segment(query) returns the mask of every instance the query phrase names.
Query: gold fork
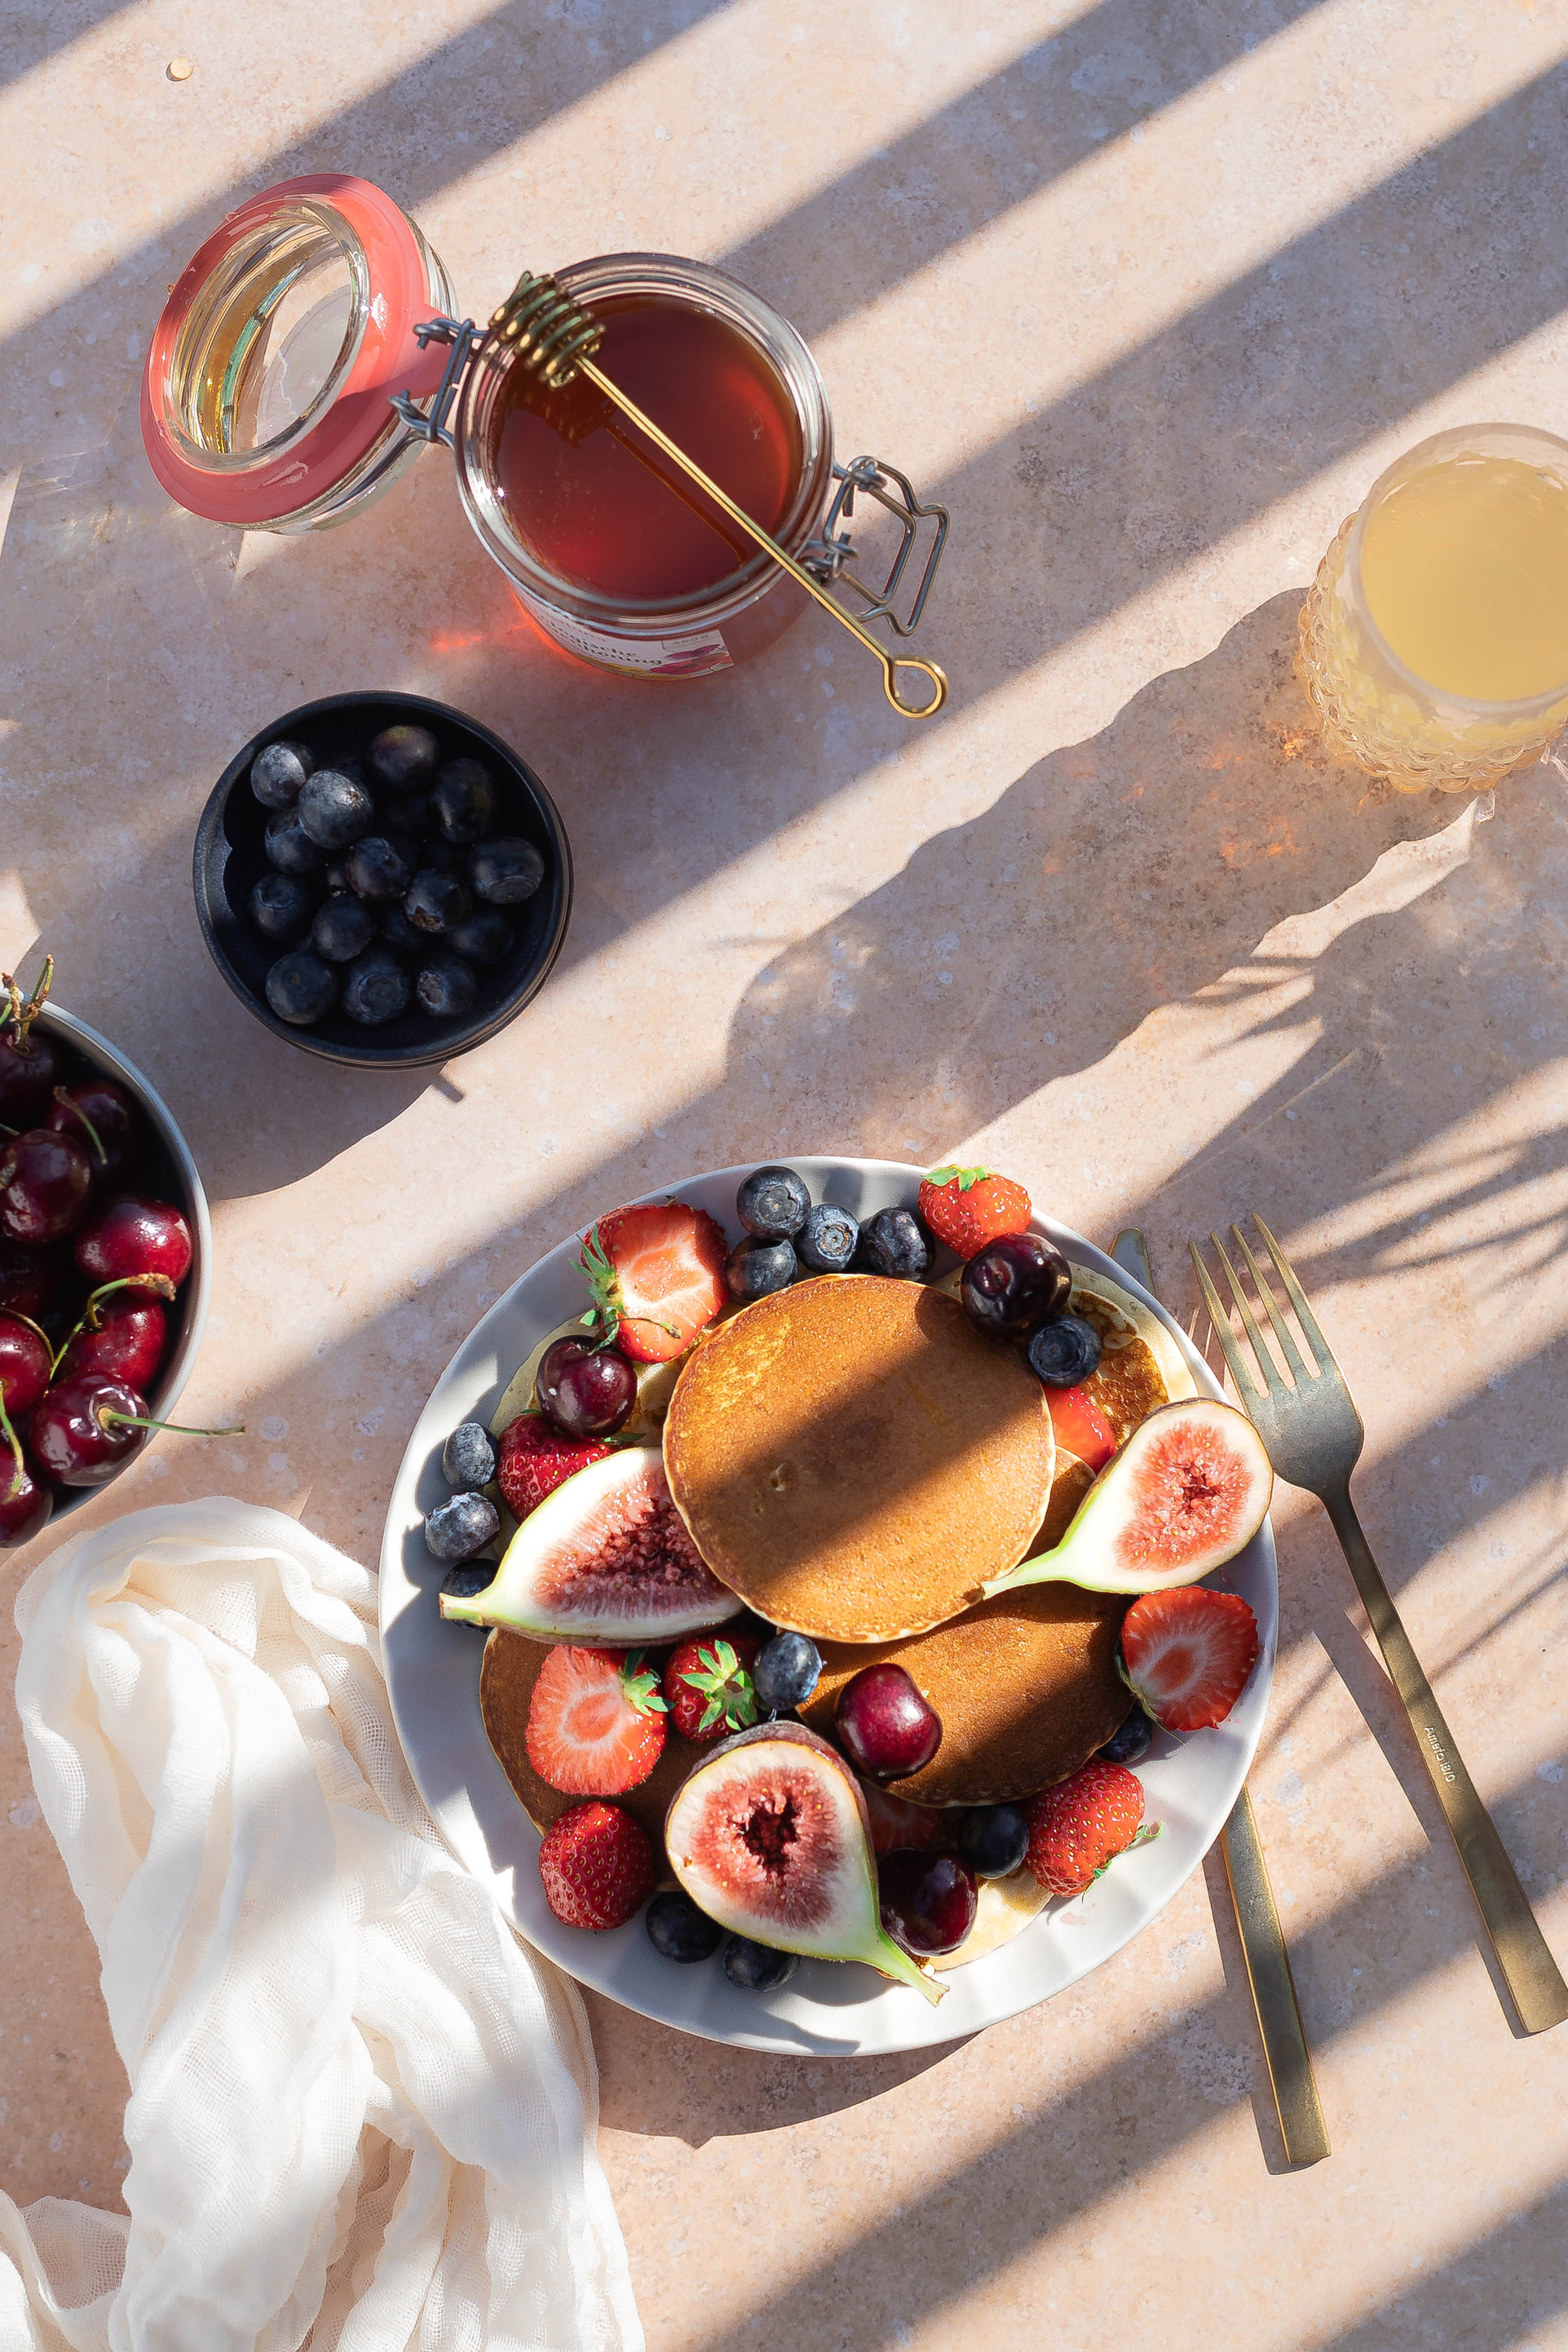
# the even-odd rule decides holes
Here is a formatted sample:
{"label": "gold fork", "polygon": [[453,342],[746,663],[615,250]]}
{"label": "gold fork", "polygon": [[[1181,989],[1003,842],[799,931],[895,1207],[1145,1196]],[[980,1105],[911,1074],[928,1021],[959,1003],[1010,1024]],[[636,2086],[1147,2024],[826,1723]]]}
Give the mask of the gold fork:
{"label": "gold fork", "polygon": [[1319,1497],[1329,1514],[1448,1826],[1521,2024],[1529,2034],[1546,2030],[1568,2018],[1568,1987],[1544,1939],[1497,1830],[1479,1799],[1371,1551],[1350,1496],[1349,1477],[1362,1453],[1365,1433],[1357,1408],[1291,1267],[1268,1226],[1254,1213],[1252,1220],[1275,1267],[1316,1364],[1306,1365],[1262,1268],[1238,1225],[1230,1226],[1292,1378],[1285,1383],[1268,1349],[1241,1284],[1218,1234],[1210,1234],[1264,1384],[1260,1392],[1196,1241],[1188,1244],[1206,1304],[1242,1406],[1258,1429],[1277,1475]]}

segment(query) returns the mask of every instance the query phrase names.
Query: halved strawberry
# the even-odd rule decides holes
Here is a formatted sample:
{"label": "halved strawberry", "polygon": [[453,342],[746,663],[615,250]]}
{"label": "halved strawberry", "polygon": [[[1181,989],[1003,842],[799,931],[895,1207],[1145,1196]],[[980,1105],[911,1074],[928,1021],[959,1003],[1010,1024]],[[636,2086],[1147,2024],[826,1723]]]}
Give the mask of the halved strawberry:
{"label": "halved strawberry", "polygon": [[1144,1818],[1145,1798],[1141,1781],[1124,1766],[1092,1760],[1062,1781],[1038,1793],[1026,1811],[1030,1832],[1026,1864],[1038,1883],[1054,1895],[1071,1896],[1084,1892],[1113,1859],[1136,1843]]}
{"label": "halved strawberry", "polygon": [[946,1166],[933,1170],[919,1186],[918,1214],[935,1234],[967,1261],[998,1235],[1023,1233],[1029,1229],[1031,1208],[1030,1198],[1021,1185],[986,1169]]}
{"label": "halved strawberry", "polygon": [[667,1661],[662,1680],[673,1729],[691,1741],[705,1742],[747,1727],[759,1720],[750,1673],[760,1643],[757,1636],[739,1633],[727,1636],[704,1636],[679,1643]]}
{"label": "halved strawberry", "polygon": [[570,1438],[559,1433],[542,1413],[529,1412],[519,1416],[504,1430],[498,1444],[497,1478],[507,1504],[519,1521],[577,1471],[615,1450],[602,1442]]}
{"label": "halved strawberry", "polygon": [[600,1220],[584,1242],[580,1262],[590,1284],[593,1304],[584,1321],[595,1323],[605,1340],[614,1340],[623,1354],[636,1361],[664,1362],[683,1354],[727,1301],[725,1267],[728,1249],[722,1228],[707,1213],[678,1201],[664,1204],[621,1209]]}
{"label": "halved strawberry", "polygon": [[665,1738],[665,1703],[659,1692],[657,1674],[644,1664],[642,1654],[561,1644],[551,1648],[534,1683],[525,1736],[528,1759],[541,1779],[559,1790],[573,1795],[612,1795],[640,1784],[649,1777],[663,1752]]}
{"label": "halved strawberry", "polygon": [[1124,1622],[1122,1642],[1124,1678],[1147,1712],[1166,1731],[1188,1732],[1218,1725],[1228,1716],[1256,1664],[1260,1650],[1256,1618],[1249,1604],[1239,1596],[1192,1586],[1144,1594],[1134,1603]]}
{"label": "halved strawberry", "polygon": [[1084,1463],[1096,1475],[1118,1450],[1113,1425],[1083,1387],[1058,1388],[1047,1385],[1044,1391],[1057,1444]]}

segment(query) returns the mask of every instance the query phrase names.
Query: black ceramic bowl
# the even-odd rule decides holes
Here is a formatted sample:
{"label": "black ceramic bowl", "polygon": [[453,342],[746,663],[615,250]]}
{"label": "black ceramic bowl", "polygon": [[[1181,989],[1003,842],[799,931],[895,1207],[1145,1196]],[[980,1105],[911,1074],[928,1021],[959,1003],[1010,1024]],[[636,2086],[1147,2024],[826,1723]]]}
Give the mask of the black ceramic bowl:
{"label": "black ceramic bowl", "polygon": [[[197,910],[206,945],[225,982],[250,1012],[277,1035],[320,1057],[360,1067],[382,1068],[438,1065],[491,1037],[528,1003],[545,983],[563,944],[572,901],[570,844],[558,812],[541,781],[499,737],[475,720],[423,696],[367,691],[329,697],[285,714],[246,744],[225,771],[204,811],[196,836],[193,876]],[[497,832],[532,841],[545,860],[545,877],[532,898],[510,912],[517,936],[505,961],[479,974],[479,994],[472,1012],[459,1019],[434,1019],[414,1003],[398,1018],[374,1029],[360,1025],[337,1008],[312,1028],[292,1025],[275,1015],[264,993],[267,972],[282,950],[253,929],[246,909],[250,891],[269,867],[263,844],[268,814],[251,790],[248,772],[257,751],[278,739],[305,742],[322,764],[362,754],[372,738],[389,725],[413,722],[428,728],[440,743],[443,759],[475,758],[488,767],[501,791],[502,811]]]}

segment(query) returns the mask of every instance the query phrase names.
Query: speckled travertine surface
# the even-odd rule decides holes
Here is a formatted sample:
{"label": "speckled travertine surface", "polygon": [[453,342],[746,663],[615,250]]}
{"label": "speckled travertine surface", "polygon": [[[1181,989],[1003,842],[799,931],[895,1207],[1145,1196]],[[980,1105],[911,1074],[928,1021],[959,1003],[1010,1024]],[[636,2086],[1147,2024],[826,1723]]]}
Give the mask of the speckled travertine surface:
{"label": "speckled travertine surface", "polygon": [[[246,1421],[244,1444],[167,1438],[74,1524],[219,1487],[282,1506],[365,1559],[419,1403],[480,1308],[578,1221],[691,1170],[805,1149],[988,1160],[1094,1238],[1141,1223],[1173,1302],[1191,1306],[1184,1238],[1257,1205],[1292,1250],[1364,1409],[1363,1517],[1558,1954],[1568,1957],[1563,1376],[1568,1313],[1568,773],[1544,764],[1482,803],[1394,797],[1319,754],[1291,674],[1295,614],[1316,556],[1383,464],[1428,430],[1484,415],[1563,430],[1568,9],[1558,0],[1100,0],[1092,5],[741,0],[435,0],[420,10],[25,0],[0,17],[0,955],[57,957],[59,1000],[120,1041],[175,1108],[213,1195],[218,1287],[186,1418]],[[595,2000],[608,2166],[655,2352],[1158,2343],[1167,2350],[1561,2352],[1568,2346],[1568,2033],[1518,2040],[1490,1979],[1464,1883],[1317,1507],[1286,1492],[1278,1513],[1284,1618],[1275,1704],[1253,1780],[1335,2152],[1308,2173],[1285,2168],[1217,1860],[1134,1947],[1070,1996],[932,2058],[800,2065],[684,2042]],[[595,677],[538,639],[471,538],[439,455],[352,529],[304,542],[239,539],[171,509],[140,456],[137,371],[165,287],[231,201],[289,173],[332,167],[375,177],[416,213],[476,310],[533,266],[639,245],[725,260],[809,334],[832,389],[841,449],[878,448],[954,509],[952,547],[925,634],[956,690],[929,730],[900,723],[850,642],[812,618],[744,672],[678,688]],[[374,685],[428,690],[500,729],[543,772],[573,835],[580,894],[563,962],[545,996],[500,1039],[429,1079],[343,1076],[267,1036],[207,963],[190,898],[190,835],[211,781],[254,728],[319,693]],[[0,2179],[14,2194],[119,2198],[124,2087],[96,1986],[96,1956],[35,1801],[8,1697],[0,1731]],[[10,1594],[47,1541],[0,1569],[7,1694]]]}

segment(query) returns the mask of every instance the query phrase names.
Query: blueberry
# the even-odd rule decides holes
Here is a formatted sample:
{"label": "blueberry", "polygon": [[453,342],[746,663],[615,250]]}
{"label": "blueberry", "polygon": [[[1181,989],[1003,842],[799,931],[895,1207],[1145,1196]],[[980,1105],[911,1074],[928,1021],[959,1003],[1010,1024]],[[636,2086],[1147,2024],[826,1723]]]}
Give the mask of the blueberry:
{"label": "blueberry", "polygon": [[255,798],[268,809],[278,810],[293,806],[316,764],[313,756],[306,746],[280,740],[268,745],[256,754],[250,770],[250,783]]}
{"label": "blueberry", "polygon": [[435,816],[428,790],[398,794],[382,803],[384,816],[390,827],[416,839],[422,839],[435,831]]}
{"label": "blueberry", "polygon": [[263,876],[254,886],[247,903],[252,924],[262,936],[283,947],[301,940],[309,929],[316,902],[316,893],[304,880],[295,876],[274,872]]}
{"label": "blueberry", "polygon": [[267,1002],[276,1015],[296,1025],[311,1025],[325,1016],[338,997],[338,979],[332,969],[307,948],[297,948],[278,959],[267,971],[265,986]]}
{"label": "blueberry", "polygon": [[400,901],[386,908],[381,917],[381,933],[384,944],[397,955],[423,958],[429,951],[430,942],[425,934],[413,928]]}
{"label": "blueberry", "polygon": [[787,1710],[803,1704],[816,1688],[821,1670],[821,1655],[815,1643],[804,1634],[787,1631],[775,1633],[758,1652],[752,1669],[753,1688],[759,1710],[766,1713]]}
{"label": "blueberry", "polygon": [[499,1517],[496,1507],[483,1494],[464,1491],[431,1512],[425,1520],[425,1540],[436,1559],[455,1563],[469,1559],[499,1532]]}
{"label": "blueberry", "polygon": [[334,895],[345,892],[349,887],[347,867],[345,863],[340,860],[328,865],[323,870],[321,878],[328,892]]}
{"label": "blueberry", "polygon": [[487,969],[501,962],[510,951],[516,937],[511,926],[496,908],[483,907],[445,935],[447,945],[467,962]]}
{"label": "blueberry", "polygon": [[726,1279],[731,1296],[743,1301],[759,1298],[787,1287],[797,1271],[796,1252],[789,1240],[747,1240],[737,1245],[729,1254],[726,1265]]}
{"label": "blueberry", "polygon": [[1138,1760],[1147,1750],[1153,1739],[1155,1725],[1141,1706],[1135,1704],[1117,1731],[1097,1752],[1098,1758],[1108,1762],[1129,1765]]}
{"label": "blueberry", "polygon": [[800,1262],[814,1273],[842,1273],[850,1264],[861,1239],[858,1222],[845,1211],[829,1202],[811,1207],[794,1242]]}
{"label": "blueberry", "polygon": [[416,993],[422,1008],[434,1018],[459,1019],[471,1011],[476,1000],[478,984],[476,976],[469,965],[455,955],[438,954],[423,961],[416,979]]}
{"label": "blueberry", "polygon": [[476,844],[490,831],[498,812],[497,793],[488,771],[479,761],[461,758],[444,766],[436,779],[431,795],[440,830],[448,841],[465,846]]}
{"label": "blueberry", "polygon": [[382,835],[367,835],[355,844],[346,861],[345,871],[348,887],[361,898],[377,905],[402,898],[412,878],[413,867],[399,845]]}
{"label": "blueberry", "polygon": [[861,1230],[864,1256],[877,1275],[917,1280],[928,1271],[931,1256],[927,1236],[917,1217],[906,1208],[894,1207],[878,1212]]}
{"label": "blueberry", "polygon": [[649,1939],[659,1955],[676,1963],[690,1964],[711,1958],[724,1935],[722,1928],[698,1907],[689,1895],[680,1890],[667,1889],[655,1894],[645,1911],[644,1923]]}
{"label": "blueberry", "polygon": [[1005,1804],[967,1810],[960,1821],[957,1843],[959,1853],[977,1877],[992,1879],[1009,1875],[1022,1864],[1030,1840],[1027,1816],[1020,1808]]}
{"label": "blueberry", "polygon": [[403,900],[404,910],[415,929],[428,935],[436,935],[464,922],[472,910],[468,888],[457,878],[428,867],[414,876]]}
{"label": "blueberry", "polygon": [[545,861],[535,845],[522,839],[506,838],[486,842],[468,855],[467,874],[477,898],[492,905],[514,905],[527,900],[538,891],[544,876]]}
{"label": "blueberry", "polygon": [[305,830],[296,807],[278,810],[267,822],[264,837],[265,852],[269,863],[278,871],[293,876],[317,871],[326,862],[321,848]]}
{"label": "blueberry", "polygon": [[467,1422],[457,1426],[448,1437],[442,1454],[442,1471],[449,1485],[456,1491],[475,1491],[488,1485],[497,1472],[495,1449],[488,1432],[478,1422]]}
{"label": "blueberry", "polygon": [[405,1011],[411,993],[408,977],[383,943],[368,949],[345,970],[342,1003],[344,1013],[364,1026],[382,1025]]}
{"label": "blueberry", "polygon": [[[451,1568],[442,1580],[440,1591],[455,1598],[471,1599],[492,1584],[497,1570],[497,1563],[492,1559],[477,1559],[469,1563],[461,1563]],[[481,1626],[475,1629],[487,1635],[489,1628]],[[465,1621],[452,1621],[460,1623]]]}
{"label": "blueberry", "polygon": [[799,1955],[767,1947],[737,1935],[731,1935],[723,1947],[723,1967],[730,1981],[743,1989],[758,1991],[769,1990],[788,1981],[799,1966]]}
{"label": "blueberry", "polygon": [[790,1168],[770,1164],[753,1171],[737,1189],[737,1213],[747,1233],[764,1241],[789,1238],[801,1230],[811,1206],[810,1192],[802,1179]]}
{"label": "blueberry", "polygon": [[432,733],[419,725],[393,724],[376,736],[368,747],[367,764],[371,778],[392,792],[402,793],[426,782],[434,772],[439,761],[439,745]]}
{"label": "blueberry", "polygon": [[1086,1380],[1098,1369],[1103,1354],[1103,1340],[1094,1327],[1083,1318],[1069,1314],[1039,1324],[1030,1336],[1027,1350],[1030,1363],[1042,1382],[1052,1387],[1071,1387]]}
{"label": "blueberry", "polygon": [[311,941],[318,953],[330,962],[349,962],[369,945],[378,929],[375,915],[357,898],[345,894],[329,898],[317,912],[311,929]]}
{"label": "blueberry", "polygon": [[344,849],[368,832],[375,817],[374,803],[364,784],[337,768],[318,769],[302,787],[298,806],[300,822],[309,837],[323,848],[331,851]]}

